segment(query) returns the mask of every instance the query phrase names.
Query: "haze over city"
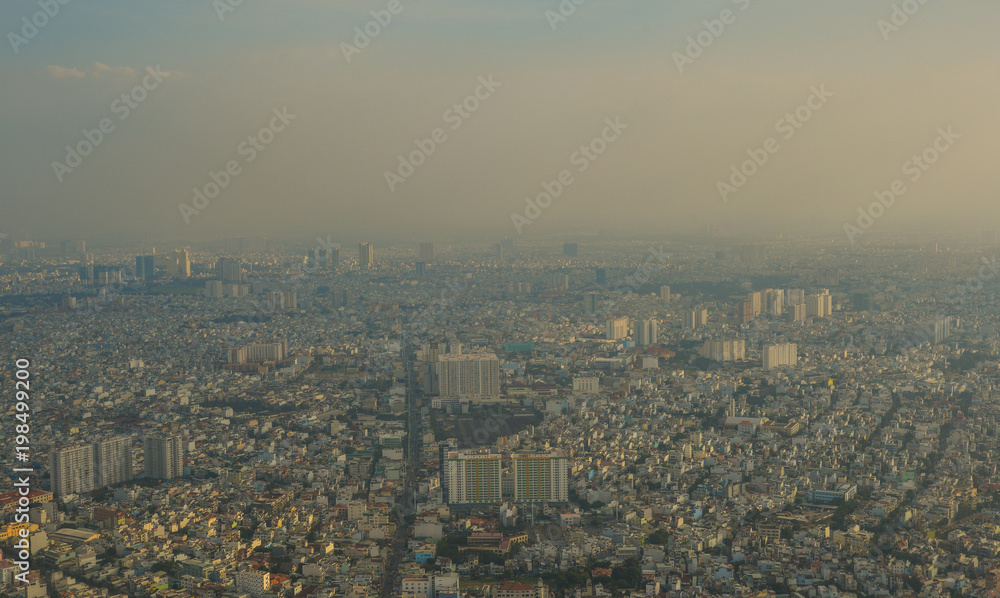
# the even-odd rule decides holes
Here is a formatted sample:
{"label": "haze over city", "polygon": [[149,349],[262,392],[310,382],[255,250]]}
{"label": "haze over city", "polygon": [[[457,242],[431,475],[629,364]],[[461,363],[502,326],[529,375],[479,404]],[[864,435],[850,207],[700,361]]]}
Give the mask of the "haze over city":
{"label": "haze over city", "polygon": [[[800,3],[793,0],[635,3],[590,0],[560,14],[559,2],[401,1],[399,12],[357,53],[344,49],[387,3],[294,0],[223,5],[206,0],[140,4],[102,0],[67,4],[29,39],[20,30],[38,8],[34,3],[4,3],[0,19],[15,36],[1,58],[0,175],[7,184],[0,214],[8,233],[125,237],[163,236],[201,239],[224,234],[413,236],[415,229],[438,237],[517,234],[510,218],[566,168],[576,175],[570,188],[520,234],[538,236],[582,230],[689,229],[711,224],[735,232],[807,231],[843,237],[843,225],[902,174],[904,164],[935,141],[939,127],[951,127],[962,139],[878,222],[881,229],[971,226],[997,218],[997,142],[998,52],[993,29],[1000,7],[990,1],[926,2],[902,23],[889,2]],[[244,168],[206,209],[186,223],[178,207],[235,158]],[[723,201],[717,185],[772,136],[780,147],[743,187]],[[617,118],[629,128],[583,173],[570,163],[572,153],[601,134],[606,118]],[[285,108],[296,118],[249,164],[237,146],[269,123],[274,108]],[[411,176],[391,190],[385,176],[438,127],[447,137]],[[53,167],[106,117],[115,129],[68,175]],[[833,94],[789,140],[774,124],[808,101],[814,86]],[[444,113],[476,91],[479,78],[490,76],[499,84],[455,130]],[[148,66],[167,73],[124,118],[111,104],[141,82]],[[709,46],[688,48],[706,30]],[[732,22],[710,31],[726,9]]]}
{"label": "haze over city", "polygon": [[0,8],[0,354],[0,598],[999,598],[1000,578],[1000,189],[997,0],[647,0],[5,0]]}

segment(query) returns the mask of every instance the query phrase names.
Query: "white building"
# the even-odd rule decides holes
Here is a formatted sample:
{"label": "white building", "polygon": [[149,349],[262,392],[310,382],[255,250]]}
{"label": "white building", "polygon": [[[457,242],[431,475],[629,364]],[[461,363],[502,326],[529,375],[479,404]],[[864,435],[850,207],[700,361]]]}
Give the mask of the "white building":
{"label": "white building", "polygon": [[447,490],[449,504],[475,503],[500,503],[502,494],[501,483],[501,474],[502,456],[498,454],[474,454],[465,452],[453,451],[448,453],[445,465],[445,486]]}
{"label": "white building", "polygon": [[618,318],[608,319],[606,323],[606,340],[619,340],[627,338],[629,326],[629,319],[626,317],[620,317]]}
{"label": "white building", "polygon": [[500,395],[499,369],[499,359],[494,353],[480,353],[439,355],[438,360],[435,364],[438,386],[439,397],[458,397],[462,396],[481,397],[492,397]]}
{"label": "white building", "polygon": [[721,341],[709,341],[704,344],[699,354],[703,357],[717,361],[741,361],[745,359],[745,341],[741,339]]}
{"label": "white building", "polygon": [[568,459],[566,453],[559,451],[548,453],[519,453],[512,455],[514,474],[515,501],[564,502],[568,501]]}
{"label": "white building", "polygon": [[52,449],[49,456],[49,462],[51,481],[51,491],[58,496],[87,493],[95,489],[94,460],[93,447],[88,444]]}
{"label": "white building", "polygon": [[93,452],[95,475],[95,483],[97,488],[111,486],[132,480],[134,476],[133,467],[132,437],[128,436],[119,436],[95,442],[93,446]]}
{"label": "white building", "polygon": [[599,392],[599,377],[573,377],[573,393],[578,394],[595,393]]}
{"label": "white building", "polygon": [[782,343],[764,346],[762,353],[763,365],[764,369],[771,369],[783,366],[795,366],[797,363],[797,343]]}

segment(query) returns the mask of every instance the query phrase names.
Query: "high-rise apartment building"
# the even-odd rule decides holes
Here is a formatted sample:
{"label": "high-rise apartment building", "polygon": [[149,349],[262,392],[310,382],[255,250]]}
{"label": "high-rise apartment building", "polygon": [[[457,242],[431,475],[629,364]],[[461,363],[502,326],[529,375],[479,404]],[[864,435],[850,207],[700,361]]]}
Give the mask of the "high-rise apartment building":
{"label": "high-rise apartment building", "polygon": [[766,345],[763,347],[762,354],[763,368],[767,370],[783,366],[795,366],[797,363],[797,343],[779,343],[781,344]]}
{"label": "high-rise apartment building", "polygon": [[95,480],[95,487],[99,488],[111,486],[129,481],[134,479],[132,440],[131,436],[119,436],[96,441],[93,446],[93,453]]}
{"label": "high-rise apartment building", "polygon": [[752,321],[754,314],[753,302],[750,300],[746,300],[738,303],[734,314],[737,322],[737,324],[746,324]]}
{"label": "high-rise apartment building", "polygon": [[446,466],[446,483],[449,504],[478,503],[498,503],[502,500],[501,477],[502,456],[498,454],[477,454],[455,451],[448,454]]}
{"label": "high-rise apartment building", "polygon": [[641,347],[656,344],[658,341],[657,321],[652,319],[636,321],[634,338],[636,345]]}
{"label": "high-rise apartment building", "polygon": [[552,273],[547,276],[549,288],[553,291],[560,292],[566,292],[569,288],[569,275],[558,273]]}
{"label": "high-rise apartment building", "polygon": [[269,311],[297,310],[297,291],[292,291],[272,291],[267,293],[266,298],[266,305]]}
{"label": "high-rise apartment building", "polygon": [[374,249],[372,243],[368,242],[361,242],[359,245],[359,268],[366,269],[370,269],[374,268]]}
{"label": "high-rise apartment building", "polygon": [[138,279],[149,281],[154,279],[156,274],[155,259],[155,255],[148,255],[144,256],[137,256],[136,259],[135,278]]}
{"label": "high-rise apartment building", "polygon": [[805,294],[804,290],[800,289],[788,289],[785,293],[785,297],[787,305],[794,305],[801,304],[805,303]]}
{"label": "high-rise apartment building", "polygon": [[629,322],[629,318],[625,317],[620,317],[606,320],[606,340],[620,340],[628,337]]}
{"label": "high-rise apartment building", "polygon": [[594,292],[590,292],[583,295],[583,306],[585,313],[595,313],[597,310],[599,294]]}
{"label": "high-rise apartment building", "polygon": [[562,450],[549,453],[516,453],[512,456],[514,479],[514,500],[530,502],[568,502],[568,458]]}
{"label": "high-rise apartment building", "polygon": [[694,329],[706,326],[707,324],[707,309],[689,311],[685,316],[685,328],[690,329]]}
{"label": "high-rise apartment building", "polygon": [[746,302],[750,304],[751,313],[751,317],[756,317],[762,314],[762,296],[761,292],[749,292]]}
{"label": "high-rise apartment building", "polygon": [[741,339],[721,341],[709,341],[705,343],[699,353],[703,357],[717,361],[727,362],[728,361],[741,361],[745,359],[745,341]]}
{"label": "high-rise apartment building", "polygon": [[778,316],[782,315],[784,304],[784,293],[782,290],[774,289],[768,289],[763,292],[763,312],[773,316]]}
{"label": "high-rise apartment building", "polygon": [[832,311],[832,297],[827,289],[821,289],[818,294],[808,295],[805,301],[806,305],[807,317],[825,318],[831,315]]}
{"label": "high-rise apartment building", "polygon": [[144,467],[145,477],[159,479],[171,479],[183,476],[183,449],[181,443],[181,437],[177,435],[168,435],[152,434],[144,437]]}
{"label": "high-rise apartment building", "polygon": [[244,276],[242,264],[237,260],[226,258],[220,258],[216,263],[216,276],[224,282],[243,282]]}
{"label": "high-rise apartment building", "polygon": [[438,457],[440,486],[442,494],[442,498],[444,502],[448,502],[449,496],[447,486],[448,471],[447,467],[449,454],[458,451],[458,441],[454,438],[450,438],[439,444],[438,451]]}
{"label": "high-rise apartment building", "polygon": [[439,396],[444,397],[491,397],[500,395],[499,370],[499,358],[493,353],[484,352],[482,353],[454,354],[439,355],[435,367]]}
{"label": "high-rise apartment building", "polygon": [[224,296],[223,283],[221,280],[208,280],[205,285],[205,289],[204,293],[206,297],[215,298],[220,298]]}
{"label": "high-rise apartment building", "polygon": [[667,303],[671,303],[671,287],[667,285],[660,286],[660,299]]}
{"label": "high-rise apartment building", "polygon": [[791,318],[793,322],[805,322],[807,315],[807,309],[805,303],[799,303],[790,305],[790,312]]}
{"label": "high-rise apartment building", "polygon": [[94,457],[94,451],[93,446],[86,444],[56,448],[58,447],[53,447],[49,456],[49,466],[51,481],[51,491],[58,496],[64,496],[70,494],[80,494],[95,490]]}
{"label": "high-rise apartment building", "polygon": [[238,347],[232,347],[227,350],[227,362],[233,364],[237,364],[266,361],[281,361],[285,359],[287,355],[287,344],[285,340],[271,343],[255,343]]}

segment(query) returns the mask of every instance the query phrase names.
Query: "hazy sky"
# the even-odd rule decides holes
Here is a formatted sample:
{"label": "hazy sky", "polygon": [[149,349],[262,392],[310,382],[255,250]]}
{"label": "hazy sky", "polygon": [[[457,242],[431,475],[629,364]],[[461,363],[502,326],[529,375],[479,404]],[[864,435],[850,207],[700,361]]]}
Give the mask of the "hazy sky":
{"label": "hazy sky", "polygon": [[[835,3],[804,0],[587,0],[558,23],[559,0],[399,0],[400,9],[366,47],[346,58],[344,49],[390,0],[246,0],[220,17],[218,7],[238,0],[71,0],[28,39],[22,18],[44,22],[38,2],[8,0],[0,4],[0,181],[0,229],[39,237],[164,236],[204,239],[236,233],[376,238],[537,237],[575,230],[676,229],[714,223],[738,231],[808,228],[837,234],[897,178],[907,191],[877,219],[871,230],[939,224],[997,228],[1000,144],[1000,47],[996,35],[1000,4],[994,0],[839,0]],[[566,169],[573,179],[561,195],[519,234],[510,217]],[[443,142],[392,192],[385,175],[439,127]],[[232,161],[239,174],[187,224],[179,209]],[[724,202],[717,184],[773,137],[767,162]],[[102,119],[113,128],[72,171],[52,166],[85,140],[83,130],[99,129]],[[577,150],[602,134],[614,118],[627,126],[583,172]],[[814,87],[830,94],[798,129],[778,128],[777,121],[807,103]],[[937,142],[946,151],[913,182],[912,155],[925,152],[948,127],[961,138]],[[256,157],[243,141],[273,123],[281,129]],[[698,35],[712,43],[679,71],[677,58]],[[465,118],[447,110],[464,101],[477,108]],[[724,15],[729,22],[718,36],[703,30]],[[286,108],[295,118],[283,124],[272,110]],[[145,70],[157,66],[165,74],[158,83]],[[479,81],[490,77],[500,85],[488,91]],[[878,23],[891,21],[896,4],[896,31]]]}

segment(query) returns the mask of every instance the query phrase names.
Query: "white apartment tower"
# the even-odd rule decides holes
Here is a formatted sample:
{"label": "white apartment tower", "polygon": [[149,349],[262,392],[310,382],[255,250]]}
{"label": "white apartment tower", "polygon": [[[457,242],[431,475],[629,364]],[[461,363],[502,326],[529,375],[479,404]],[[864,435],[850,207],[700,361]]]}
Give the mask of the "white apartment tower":
{"label": "white apartment tower", "polygon": [[797,363],[797,343],[782,343],[781,344],[765,345],[762,352],[763,366],[767,370],[783,366],[795,366]]}
{"label": "white apartment tower", "polygon": [[435,364],[440,397],[458,397],[462,396],[481,397],[492,397],[500,395],[499,369],[499,358],[493,353],[484,352],[480,353],[438,355],[438,360]]}
{"label": "white apartment tower", "polygon": [[608,319],[606,323],[606,340],[620,340],[628,337],[629,319],[626,317],[620,317],[618,318]]}
{"label": "white apartment tower", "polygon": [[454,451],[448,453],[445,465],[446,485],[449,504],[476,503],[498,503],[502,500],[501,474],[502,456],[498,454],[476,454]]}
{"label": "white apartment tower", "polygon": [[93,451],[95,482],[97,488],[111,486],[132,480],[134,476],[133,461],[132,438],[128,436],[119,436],[97,441],[93,444]]}
{"label": "white apartment tower", "polygon": [[514,476],[515,501],[536,502],[566,502],[568,498],[568,459],[565,453],[561,451],[547,453],[517,453],[512,456]]}
{"label": "white apartment tower", "polygon": [[88,444],[78,445],[52,449],[49,456],[49,462],[51,481],[51,491],[58,496],[62,496],[89,492],[95,490],[94,461],[94,448]]}

